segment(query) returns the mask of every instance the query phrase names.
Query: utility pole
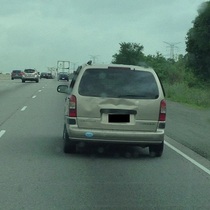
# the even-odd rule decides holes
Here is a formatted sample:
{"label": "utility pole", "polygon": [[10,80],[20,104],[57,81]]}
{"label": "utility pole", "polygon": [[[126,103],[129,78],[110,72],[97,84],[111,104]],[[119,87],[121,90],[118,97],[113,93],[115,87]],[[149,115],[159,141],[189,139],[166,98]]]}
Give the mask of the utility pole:
{"label": "utility pole", "polygon": [[181,42],[173,43],[169,43],[164,41],[164,44],[165,42],[168,46],[169,44],[170,50],[170,58],[174,60],[175,59],[174,52],[175,48],[179,48],[175,46]]}

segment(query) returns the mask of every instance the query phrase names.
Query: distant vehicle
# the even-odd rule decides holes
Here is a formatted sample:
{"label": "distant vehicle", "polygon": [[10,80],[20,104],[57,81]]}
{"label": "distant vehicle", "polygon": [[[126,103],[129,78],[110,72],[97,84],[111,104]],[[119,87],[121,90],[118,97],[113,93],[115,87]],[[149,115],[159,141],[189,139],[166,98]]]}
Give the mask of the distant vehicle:
{"label": "distant vehicle", "polygon": [[35,81],[37,84],[39,81],[39,75],[37,71],[38,70],[32,69],[25,69],[22,76],[22,83],[24,83],[26,81]]}
{"label": "distant vehicle", "polygon": [[20,70],[13,70],[11,74],[11,80],[18,79],[22,79],[22,71]]}
{"label": "distant vehicle", "polygon": [[153,69],[142,66],[120,65],[113,64],[107,65],[92,65],[85,65],[78,69],[69,85],[60,85],[56,88],[58,92],[69,94],[65,103],[63,136],[64,140],[64,153],[75,153],[77,143],[88,144],[120,144],[137,146],[149,148],[149,154],[153,157],[161,157],[164,146],[164,132],[166,120],[166,104],[164,90],[158,77]]}
{"label": "distant vehicle", "polygon": [[69,74],[66,72],[59,72],[58,75],[58,82],[60,80],[64,80],[69,81]]}
{"label": "distant vehicle", "polygon": [[47,73],[47,78],[49,79],[53,79],[53,77],[52,73]]}
{"label": "distant vehicle", "polygon": [[44,72],[43,71],[40,75],[40,79],[44,78],[48,79],[52,79],[53,77],[52,73]]}

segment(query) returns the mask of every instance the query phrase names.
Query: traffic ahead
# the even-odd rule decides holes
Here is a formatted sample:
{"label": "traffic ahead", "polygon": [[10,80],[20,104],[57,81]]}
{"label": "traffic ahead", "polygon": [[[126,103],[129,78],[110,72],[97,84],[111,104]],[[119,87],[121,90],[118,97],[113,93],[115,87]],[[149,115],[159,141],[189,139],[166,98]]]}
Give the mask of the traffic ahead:
{"label": "traffic ahead", "polygon": [[28,82],[23,84],[18,80],[1,80],[0,85],[0,186],[0,209],[126,209],[210,209],[209,195],[210,191],[210,162],[177,142],[176,135],[177,131],[167,124],[171,123],[176,129],[176,118],[172,112],[173,103],[168,103],[167,123],[166,133],[170,134],[170,139],[166,134],[164,154],[159,158],[150,158],[147,149],[132,147],[111,147],[108,151],[90,147],[82,148],[77,154],[64,154],[62,137],[65,94],[57,94],[56,87],[60,84],[66,84],[66,81],[48,80],[42,80],[38,83]]}

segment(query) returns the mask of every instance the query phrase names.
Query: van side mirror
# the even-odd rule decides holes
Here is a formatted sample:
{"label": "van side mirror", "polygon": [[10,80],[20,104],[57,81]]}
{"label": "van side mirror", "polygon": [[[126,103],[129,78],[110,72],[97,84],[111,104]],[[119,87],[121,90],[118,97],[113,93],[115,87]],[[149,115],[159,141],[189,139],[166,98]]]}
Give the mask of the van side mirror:
{"label": "van side mirror", "polygon": [[59,85],[57,88],[57,92],[62,93],[66,93],[66,95],[69,91],[68,90],[68,86],[66,85]]}

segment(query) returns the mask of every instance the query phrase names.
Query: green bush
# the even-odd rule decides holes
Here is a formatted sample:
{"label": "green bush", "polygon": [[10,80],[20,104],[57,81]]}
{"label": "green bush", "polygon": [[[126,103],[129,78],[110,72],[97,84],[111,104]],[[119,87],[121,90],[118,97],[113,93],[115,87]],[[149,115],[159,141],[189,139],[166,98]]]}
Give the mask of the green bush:
{"label": "green bush", "polygon": [[194,74],[193,70],[186,66],[186,61],[187,57],[182,55],[179,56],[177,61],[171,59],[167,59],[159,53],[152,56],[150,55],[145,57],[146,61],[150,66],[154,68],[158,75],[164,85],[164,87],[166,94],[166,98],[182,103],[186,103],[192,105],[205,108],[210,106],[210,84],[199,78]]}
{"label": "green bush", "polygon": [[195,88],[190,87],[185,83],[179,83],[171,84],[165,83],[164,86],[166,94],[166,98],[168,98],[174,101],[185,103],[205,108],[210,107],[210,90],[208,89]]}

